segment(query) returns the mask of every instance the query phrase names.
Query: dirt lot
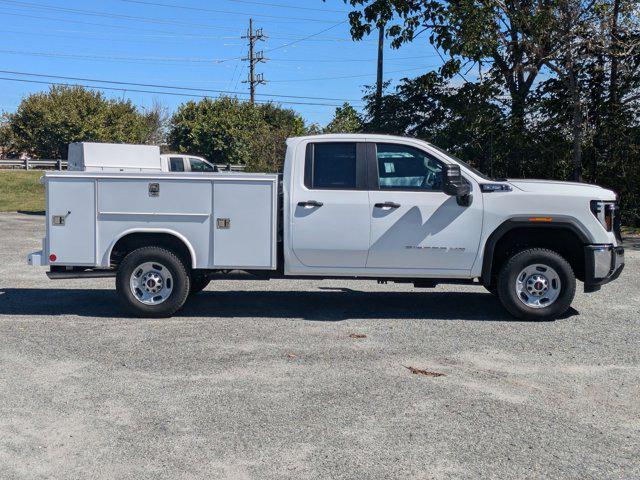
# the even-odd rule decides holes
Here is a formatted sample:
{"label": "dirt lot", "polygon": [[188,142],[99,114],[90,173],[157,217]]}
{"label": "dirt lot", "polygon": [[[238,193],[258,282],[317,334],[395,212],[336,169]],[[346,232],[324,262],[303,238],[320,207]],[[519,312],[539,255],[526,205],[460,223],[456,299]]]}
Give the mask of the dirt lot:
{"label": "dirt lot", "polygon": [[[509,319],[492,296],[479,287],[442,286],[432,290],[415,290],[409,286],[360,281],[267,281],[215,283],[193,300],[178,317],[167,320],[124,319],[110,280],[48,281],[43,270],[25,266],[26,253],[39,248],[44,223],[41,216],[0,214],[0,478],[129,478],[330,479],[449,478],[640,478],[640,250],[627,252],[627,267],[620,280],[593,295],[579,293],[567,317],[554,322],[526,323]],[[438,377],[414,374],[406,366],[444,374]]]}

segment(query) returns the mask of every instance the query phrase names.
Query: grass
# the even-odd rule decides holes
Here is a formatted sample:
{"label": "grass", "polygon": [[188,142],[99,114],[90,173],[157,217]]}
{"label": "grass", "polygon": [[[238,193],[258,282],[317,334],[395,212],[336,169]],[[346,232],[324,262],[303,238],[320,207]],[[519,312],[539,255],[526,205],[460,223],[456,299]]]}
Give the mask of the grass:
{"label": "grass", "polygon": [[39,182],[43,172],[35,170],[18,170],[0,169],[0,212],[13,212],[17,211],[34,212],[45,211],[44,186]]}

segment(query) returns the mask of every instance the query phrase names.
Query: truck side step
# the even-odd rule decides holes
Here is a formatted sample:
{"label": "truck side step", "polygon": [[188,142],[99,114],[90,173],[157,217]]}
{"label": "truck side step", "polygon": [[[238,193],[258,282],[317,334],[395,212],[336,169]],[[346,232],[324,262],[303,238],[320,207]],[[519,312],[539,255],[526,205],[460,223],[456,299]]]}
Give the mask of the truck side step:
{"label": "truck side step", "polygon": [[68,279],[91,278],[111,278],[116,276],[116,270],[95,270],[73,271],[50,271],[45,273],[49,278],[53,280],[60,279]]}

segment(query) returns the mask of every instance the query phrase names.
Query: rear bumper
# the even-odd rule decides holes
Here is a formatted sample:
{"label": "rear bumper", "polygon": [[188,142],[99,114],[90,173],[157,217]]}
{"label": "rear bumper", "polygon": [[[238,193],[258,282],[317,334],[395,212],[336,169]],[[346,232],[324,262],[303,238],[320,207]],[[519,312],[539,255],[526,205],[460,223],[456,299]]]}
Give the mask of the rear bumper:
{"label": "rear bumper", "polygon": [[597,291],[601,285],[608,283],[618,278],[624,267],[624,248],[619,246],[614,246],[610,244],[601,244],[597,245],[589,245],[585,246],[585,291]]}

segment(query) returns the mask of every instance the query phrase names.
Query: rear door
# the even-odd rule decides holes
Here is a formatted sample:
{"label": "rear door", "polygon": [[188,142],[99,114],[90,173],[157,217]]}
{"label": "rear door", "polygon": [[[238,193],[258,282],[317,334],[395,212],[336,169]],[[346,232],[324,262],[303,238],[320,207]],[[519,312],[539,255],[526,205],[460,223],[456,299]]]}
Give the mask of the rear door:
{"label": "rear door", "polygon": [[336,142],[312,142],[306,146],[303,184],[293,189],[292,207],[292,250],[303,266],[337,268],[344,267],[365,267],[369,244],[370,221],[369,216],[369,196],[367,190],[365,144],[351,141]]}
{"label": "rear door", "polygon": [[471,181],[474,198],[470,206],[459,206],[456,198],[442,192],[443,172],[443,163],[428,152],[411,146],[397,143],[370,143],[368,147],[369,167],[371,188],[370,195],[371,245],[366,267],[371,268],[383,268],[446,271],[453,274],[470,270],[477,254],[483,220],[482,199],[476,183]]}

